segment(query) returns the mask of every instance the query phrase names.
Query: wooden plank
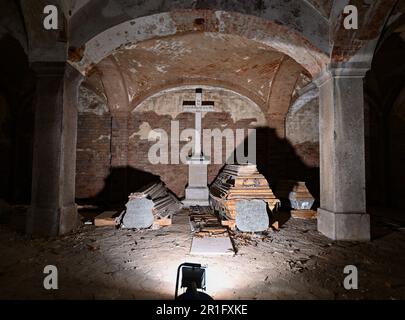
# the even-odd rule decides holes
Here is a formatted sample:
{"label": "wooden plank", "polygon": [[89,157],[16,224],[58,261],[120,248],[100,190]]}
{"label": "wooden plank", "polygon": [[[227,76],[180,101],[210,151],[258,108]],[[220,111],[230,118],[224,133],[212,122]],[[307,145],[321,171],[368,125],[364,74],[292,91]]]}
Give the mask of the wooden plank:
{"label": "wooden plank", "polygon": [[296,219],[316,219],[317,217],[317,212],[313,210],[292,210],[291,212],[291,216]]}
{"label": "wooden plank", "polygon": [[97,227],[108,226],[114,226],[116,225],[115,220],[116,211],[106,211],[95,217],[94,221],[94,225]]}

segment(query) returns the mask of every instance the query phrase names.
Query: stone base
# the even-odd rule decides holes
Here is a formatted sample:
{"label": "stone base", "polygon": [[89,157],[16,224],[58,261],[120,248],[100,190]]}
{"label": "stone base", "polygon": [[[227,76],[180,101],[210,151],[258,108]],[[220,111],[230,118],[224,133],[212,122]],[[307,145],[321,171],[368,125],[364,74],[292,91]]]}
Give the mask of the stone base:
{"label": "stone base", "polygon": [[34,207],[29,209],[26,226],[26,232],[31,235],[40,237],[57,236],[65,234],[75,229],[79,226],[78,222],[79,222],[76,203],[70,206],[66,206],[59,208],[46,208]]}
{"label": "stone base", "polygon": [[184,207],[197,206],[209,206],[209,192],[208,187],[187,187],[185,191],[185,198],[182,202]]}
{"label": "stone base", "polygon": [[370,241],[371,238],[370,233],[370,216],[366,213],[337,213],[318,208],[318,218],[317,222],[318,226],[318,231],[330,238],[334,240],[353,241]]}
{"label": "stone base", "polygon": [[199,156],[193,155],[195,156],[189,157],[187,159],[187,164],[190,165],[206,165],[210,164],[210,158],[205,156]]}
{"label": "stone base", "polygon": [[207,200],[189,199],[182,201],[183,207],[188,208],[188,207],[197,206],[201,206],[201,207],[205,206],[209,206],[209,201]]}

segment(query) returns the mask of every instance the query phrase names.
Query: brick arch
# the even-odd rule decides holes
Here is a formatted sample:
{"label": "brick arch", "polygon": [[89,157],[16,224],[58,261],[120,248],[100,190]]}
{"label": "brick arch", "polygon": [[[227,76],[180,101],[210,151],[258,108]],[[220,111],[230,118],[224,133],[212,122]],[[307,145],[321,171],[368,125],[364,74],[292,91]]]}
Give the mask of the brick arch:
{"label": "brick arch", "polygon": [[322,45],[316,45],[314,40],[310,41],[300,33],[289,26],[280,24],[277,19],[267,20],[256,16],[232,12],[205,10],[176,10],[168,12],[159,13],[134,19],[130,19],[115,25],[99,33],[79,47],[70,46],[69,51],[69,62],[83,74],[87,74],[95,65],[118,49],[130,46],[142,41],[163,37],[195,32],[210,32],[237,35],[255,41],[276,51],[286,54],[307,70],[313,76],[318,74],[328,62],[328,56]]}
{"label": "brick arch", "polygon": [[196,87],[195,88],[200,86],[213,87],[220,88],[225,90],[230,91],[251,101],[258,106],[261,110],[265,118],[267,114],[267,104],[255,94],[249,91],[245,88],[234,83],[223,81],[215,79],[205,79],[201,78],[201,79],[190,81],[186,81],[183,79],[174,79],[163,86],[159,86],[158,88],[153,88],[145,92],[141,95],[137,95],[135,99],[131,101],[128,112],[134,109],[145,100],[166,90],[171,90]]}

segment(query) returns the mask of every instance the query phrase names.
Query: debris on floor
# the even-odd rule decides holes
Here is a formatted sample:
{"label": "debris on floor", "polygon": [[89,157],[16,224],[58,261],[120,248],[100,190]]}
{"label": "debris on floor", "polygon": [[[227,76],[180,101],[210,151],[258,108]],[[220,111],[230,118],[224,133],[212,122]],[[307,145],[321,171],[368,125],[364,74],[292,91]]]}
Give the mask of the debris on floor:
{"label": "debris on floor", "polygon": [[[0,299],[76,299],[163,299],[172,299],[177,267],[186,260],[209,265],[208,292],[215,300],[232,299],[360,299],[405,299],[404,281],[405,249],[404,233],[384,226],[379,220],[372,219],[373,229],[383,227],[384,234],[367,243],[334,242],[317,232],[316,220],[290,219],[283,225],[282,232],[245,233],[229,231],[232,243],[238,250],[237,255],[223,254],[205,254],[190,255],[193,237],[190,231],[189,210],[180,210],[173,218],[173,224],[159,230],[134,232],[127,229],[118,231],[114,228],[89,228],[84,226],[73,233],[49,239],[33,239],[13,231],[7,225],[0,225],[0,273]],[[58,268],[59,281],[65,285],[59,290],[55,290],[50,297],[48,290],[37,290],[44,280],[43,269],[46,264],[55,264]],[[345,276],[342,269],[348,264],[355,264],[361,271],[361,290],[345,290],[342,284]],[[393,227],[404,226],[403,222],[392,220]],[[211,236],[200,239],[216,239]]]}
{"label": "debris on floor", "polygon": [[182,207],[181,203],[174,195],[174,194],[169,191],[163,182],[159,182],[150,185],[145,188],[140,192],[144,194],[154,202],[154,206],[153,211],[155,220],[166,218],[171,219],[173,215],[179,211]]}
{"label": "debris on floor", "polygon": [[214,215],[212,210],[208,207],[191,207],[191,212],[189,216],[191,229],[194,236],[198,237],[202,237],[211,236],[211,237],[228,235],[227,228],[222,226],[217,216]]}
{"label": "debris on floor", "polygon": [[236,248],[247,246],[252,246],[257,247],[257,245],[261,242],[272,242],[272,239],[269,232],[255,233],[246,233],[242,232],[230,231],[230,237],[231,237]]}
{"label": "debris on floor", "polygon": [[234,254],[234,250],[227,228],[221,225],[220,221],[216,215],[215,217],[213,210],[209,207],[194,206],[190,208],[189,218],[193,239],[190,254]]}

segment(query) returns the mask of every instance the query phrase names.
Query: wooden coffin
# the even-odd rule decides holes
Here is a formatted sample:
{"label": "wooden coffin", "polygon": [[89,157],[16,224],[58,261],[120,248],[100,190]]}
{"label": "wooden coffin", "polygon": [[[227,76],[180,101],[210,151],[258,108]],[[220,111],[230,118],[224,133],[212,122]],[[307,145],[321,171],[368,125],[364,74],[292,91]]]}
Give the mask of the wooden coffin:
{"label": "wooden coffin", "polygon": [[215,211],[217,211],[223,219],[232,220],[227,224],[233,229],[232,221],[235,221],[236,217],[236,204],[238,200],[247,199],[257,199],[265,201],[268,205],[269,209],[273,211],[278,206],[280,202],[273,193],[265,177],[258,172],[256,165],[250,164],[244,164],[240,165],[226,165],[222,172],[218,176],[210,188],[210,202]]}

